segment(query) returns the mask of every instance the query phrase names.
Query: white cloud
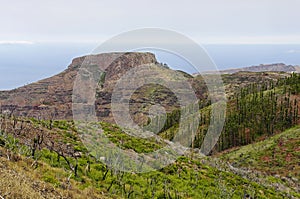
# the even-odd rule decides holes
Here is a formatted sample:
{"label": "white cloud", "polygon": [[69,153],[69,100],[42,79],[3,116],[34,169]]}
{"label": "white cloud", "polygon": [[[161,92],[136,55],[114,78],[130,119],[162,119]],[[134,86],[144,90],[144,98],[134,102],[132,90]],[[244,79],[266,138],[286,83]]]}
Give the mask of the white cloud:
{"label": "white cloud", "polygon": [[300,28],[298,20],[300,17],[299,9],[300,5],[300,0],[288,0],[284,1],[278,0],[251,0],[246,1],[232,0],[213,0],[209,1],[201,0],[180,1],[168,0],[162,1],[154,0],[147,2],[136,0],[125,1],[117,0],[91,0],[87,2],[82,0],[64,1],[57,0],[47,1],[30,0],[24,1],[12,0],[6,3],[1,3],[0,12],[0,37],[4,40],[14,40],[53,41],[74,41],[97,40],[110,37],[129,30],[146,27],[153,27],[164,28],[177,31],[193,38],[204,37],[217,37],[203,42],[208,43],[291,43],[299,42],[298,38],[288,37],[291,35],[300,35]]}
{"label": "white cloud", "polygon": [[31,41],[4,41],[6,40],[2,41],[0,39],[0,45],[13,45],[17,44],[26,45],[31,45],[35,43]]}
{"label": "white cloud", "polygon": [[300,36],[296,35],[287,35],[285,36],[238,36],[232,37],[228,36],[220,37],[197,37],[197,41],[204,44],[300,44]]}
{"label": "white cloud", "polygon": [[296,50],[292,49],[290,50],[288,50],[287,53],[291,54],[300,53],[300,50]]}

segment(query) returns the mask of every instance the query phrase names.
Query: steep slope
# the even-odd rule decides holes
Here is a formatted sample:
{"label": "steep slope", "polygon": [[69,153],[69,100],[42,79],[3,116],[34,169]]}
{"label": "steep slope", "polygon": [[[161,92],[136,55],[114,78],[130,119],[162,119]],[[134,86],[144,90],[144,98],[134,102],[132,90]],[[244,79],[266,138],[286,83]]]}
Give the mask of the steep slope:
{"label": "steep slope", "polygon": [[226,152],[222,155],[225,159],[231,162],[235,165],[241,167],[249,167],[261,171],[268,173],[269,175],[273,175],[288,176],[296,181],[300,181],[300,126],[297,126],[290,129],[269,138],[265,140],[249,145],[238,148],[235,148]]}
{"label": "steep slope", "polygon": [[[277,74],[267,75],[269,73],[250,73],[250,76],[241,76],[241,79],[247,79],[242,82],[246,85],[238,90],[234,91],[228,99],[227,106],[225,123],[217,143],[212,153],[224,150],[238,146],[246,145],[274,134],[279,133],[290,127],[300,124],[299,116],[300,108],[300,74],[290,74],[287,78],[285,73],[282,78],[278,78]],[[209,127],[211,116],[211,105],[210,104],[199,111],[200,116],[199,127],[195,134],[194,143],[195,148],[201,147]],[[174,114],[169,116],[172,122],[171,126],[160,134],[164,138],[172,140],[178,131],[179,127],[179,121],[171,118],[176,118],[176,111]],[[235,79],[235,74],[231,75],[226,75],[227,81],[240,81],[240,77]],[[276,76],[273,78],[268,78],[272,76]]]}
{"label": "steep slope", "polygon": [[[69,174],[62,169],[54,168],[43,162],[39,162],[39,168],[35,169],[33,166],[34,160],[18,155],[18,159],[11,161],[7,160],[6,157],[1,157],[1,155],[3,148],[0,147],[0,198],[3,197],[6,199],[13,199],[17,198],[32,199],[59,198],[71,199],[74,198],[79,199],[92,198],[96,198],[100,199],[109,198],[95,189],[91,187],[84,190],[80,189],[79,183],[72,179],[68,179]],[[58,186],[56,179],[51,177],[51,173],[56,173],[56,175],[61,175],[61,179],[60,186]],[[63,186],[70,187],[67,189]]]}
{"label": "steep slope", "polygon": [[[9,186],[0,186],[0,194],[6,198],[27,198],[36,193],[36,198],[44,197],[45,198],[123,198],[241,198],[249,196],[255,198],[281,198],[298,197],[297,193],[271,186],[252,179],[248,179],[228,169],[218,166],[217,162],[208,157],[203,157],[195,154],[193,159],[186,157],[181,157],[175,162],[159,170],[147,173],[128,173],[116,170],[105,166],[102,162],[87,154],[83,147],[76,147],[80,155],[73,155],[59,151],[54,150],[50,147],[38,147],[34,157],[30,152],[31,148],[23,144],[22,138],[18,139],[9,136],[16,132],[7,132],[13,128],[8,128],[6,133],[0,135],[0,140],[6,138],[0,147],[0,181],[1,185],[11,185]],[[121,129],[114,125],[102,123],[105,127],[105,131],[115,143],[119,143],[124,150],[134,150],[140,153],[148,152],[150,150],[155,150],[158,144],[154,141],[145,142],[143,139],[133,138],[123,133]],[[49,121],[43,121],[29,120],[38,129],[47,129],[51,131],[53,135],[63,136],[67,139],[62,144],[68,146],[72,146],[80,140],[78,140],[72,123],[64,121],[55,121],[50,130]],[[14,125],[14,121],[10,121],[6,120],[10,125]],[[61,134],[63,128],[65,133]],[[14,182],[11,178],[15,178]],[[59,154],[63,156],[56,156]],[[23,185],[22,189],[19,187]]]}
{"label": "steep slope", "polygon": [[300,145],[300,125],[292,128],[274,136],[268,138],[268,139],[249,145],[232,149],[224,152],[218,155],[222,160],[228,162],[235,167],[237,167],[247,171],[252,170],[252,173],[259,172],[267,176],[268,180],[274,184],[278,183],[283,184],[288,187],[292,188],[299,193],[300,191]]}
{"label": "steep slope", "polygon": [[[15,114],[25,116],[45,118],[68,119],[72,119],[72,109],[71,105],[72,101],[72,94],[74,82],[80,67],[85,60],[88,60],[89,63],[84,63],[85,64],[95,65],[100,68],[106,64],[112,63],[110,67],[107,70],[107,78],[111,81],[115,81],[117,75],[121,75],[127,71],[130,68],[143,64],[156,63],[156,60],[153,54],[147,53],[129,53],[125,54],[120,58],[120,53],[109,53],[105,54],[93,55],[75,58],[66,70],[59,74],[49,78],[9,91],[0,92],[0,102],[2,111],[7,110],[14,111]],[[104,97],[103,100],[109,100]]]}
{"label": "steep slope", "polygon": [[[246,146],[245,150],[241,149],[236,152],[228,152],[223,156],[219,154],[220,159],[213,157],[206,157],[188,152],[174,163],[160,170],[146,174],[126,173],[109,168],[89,154],[79,138],[73,122],[61,120],[57,121],[10,117],[6,114],[0,117],[0,158],[1,162],[0,169],[4,180],[1,184],[10,183],[9,189],[0,189],[0,195],[4,193],[14,193],[14,188],[18,190],[18,184],[12,183],[12,177],[20,177],[27,191],[50,198],[54,195],[58,197],[67,196],[79,198],[89,196],[94,198],[107,196],[113,198],[224,198],[241,198],[245,197],[260,198],[299,198],[299,149],[299,127],[275,136],[263,142],[256,148],[256,144]],[[235,92],[233,97],[228,104],[228,112],[227,125],[216,147],[216,151],[256,142],[258,138],[266,138],[298,123],[298,117],[300,85],[300,75],[294,74],[288,78],[281,79],[281,73],[250,73],[249,78],[245,72],[226,76],[225,84],[248,81],[243,88]],[[145,139],[129,136],[117,125],[101,122],[104,132],[110,140],[124,150],[133,151],[141,154],[150,152],[160,148],[165,145],[152,138]],[[138,101],[142,95],[149,99],[154,93],[158,94],[155,99],[159,101],[162,94],[170,94],[168,90],[162,91],[160,87],[148,85],[138,90],[133,96],[134,107],[145,101]],[[209,121],[210,104],[199,111],[202,117],[195,141],[195,147],[199,147]],[[162,133],[162,137],[171,138],[171,133],[176,133],[177,124],[175,123],[167,131]],[[108,91],[114,81],[102,87]],[[195,81],[189,76],[191,82],[201,85],[201,80]],[[21,193],[15,197],[25,197],[27,192]],[[46,191],[35,184],[46,186]],[[110,76],[114,78],[116,74],[112,72]],[[169,100],[173,98],[163,98]]]}
{"label": "steep slope", "polygon": [[[49,78],[9,91],[0,92],[0,101],[1,111],[15,115],[47,119],[72,119],[72,94],[75,81],[81,65],[103,71],[103,76],[96,94],[96,99],[95,103],[97,115],[99,119],[104,121],[113,122],[110,105],[113,89],[117,81],[126,73],[132,69],[146,64],[159,67],[163,67],[157,61],[153,53],[139,53],[133,52],[131,53],[107,53],[96,55],[92,55],[76,58],[72,62],[66,70],[59,74]],[[136,121],[142,123],[146,121],[150,105],[157,102],[166,108],[168,112],[179,106],[176,97],[168,89],[155,85],[147,85],[135,91],[131,102],[131,112]],[[200,87],[198,82],[191,77],[186,77],[194,87],[199,98],[205,98],[205,85]],[[175,73],[177,72],[164,67],[163,70],[167,73]],[[100,75],[97,71],[93,75]],[[150,95],[156,92],[156,95]],[[108,66],[107,69],[103,67]]]}

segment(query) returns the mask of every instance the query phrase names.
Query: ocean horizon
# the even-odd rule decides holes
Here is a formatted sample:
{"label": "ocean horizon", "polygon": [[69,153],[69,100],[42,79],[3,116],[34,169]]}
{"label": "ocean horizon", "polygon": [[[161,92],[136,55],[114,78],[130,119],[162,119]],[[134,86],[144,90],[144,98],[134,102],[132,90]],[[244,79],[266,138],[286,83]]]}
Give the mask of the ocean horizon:
{"label": "ocean horizon", "polygon": [[[94,43],[36,43],[32,44],[0,44],[0,90],[10,90],[54,75],[66,69],[73,58],[89,54],[98,46]],[[207,44],[202,45],[216,65],[219,70],[264,64],[283,63],[289,65],[300,65],[300,44]],[[191,73],[198,72],[185,60],[168,52],[157,50],[152,51],[159,62],[166,63],[171,69],[182,70]]]}

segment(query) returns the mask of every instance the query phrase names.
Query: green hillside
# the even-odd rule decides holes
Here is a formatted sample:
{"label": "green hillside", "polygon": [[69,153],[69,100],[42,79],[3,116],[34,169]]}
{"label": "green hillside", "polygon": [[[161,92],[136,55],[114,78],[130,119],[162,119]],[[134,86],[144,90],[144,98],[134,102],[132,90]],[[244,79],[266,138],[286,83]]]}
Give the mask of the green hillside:
{"label": "green hillside", "polygon": [[[286,129],[299,124],[300,90],[300,74],[294,74],[287,76],[285,74],[284,78],[273,77],[262,83],[256,83],[252,77],[248,82],[238,90],[234,91],[234,95],[231,95],[227,103],[226,117],[225,124],[217,144],[212,152],[215,153],[238,146],[246,145],[283,131]],[[201,100],[200,106],[205,107],[199,110],[200,118],[199,127],[194,139],[194,147],[197,148],[201,146],[210,124],[211,114],[211,106],[209,102],[205,104]],[[166,123],[160,135],[165,138],[172,140],[178,131],[180,112],[179,110],[167,114]],[[261,73],[257,73],[258,77],[261,82]],[[235,82],[237,81],[234,76],[231,81]],[[229,78],[226,74],[227,83],[229,83]],[[218,120],[219,115],[212,119]],[[160,119],[159,117],[155,120],[159,123]],[[255,76],[252,72],[251,76]]]}
{"label": "green hillside", "polygon": [[[46,132],[48,129],[51,133],[48,138],[44,136],[43,141],[38,142],[33,137],[29,146],[26,135],[20,136],[7,132],[2,132],[1,138],[0,167],[1,184],[0,193],[7,198],[50,198],[54,197],[59,198],[169,198],[241,198],[247,195],[257,198],[283,198],[292,195],[299,197],[296,192],[287,192],[278,190],[274,187],[267,186],[259,182],[253,181],[216,165],[212,164],[213,158],[198,156],[196,153],[193,160],[188,157],[183,156],[174,163],[160,170],[147,173],[129,173],[123,172],[109,168],[88,154],[84,147],[78,139],[74,126],[71,122],[56,121],[49,127],[49,121],[26,120],[28,130],[31,126]],[[150,140],[146,141],[131,137],[122,132],[117,126],[103,123],[106,134],[117,143],[122,138],[123,142],[121,144],[124,149],[129,150],[133,149],[138,152],[145,152],[145,150],[153,150],[160,145],[155,144]],[[73,150],[62,147],[55,146],[51,148],[47,143],[51,136],[64,140],[61,144],[68,145],[71,143]],[[13,125],[14,120],[6,120],[6,126]],[[38,143],[33,156],[34,143]],[[17,124],[21,124],[23,120],[19,119]],[[20,180],[16,184],[16,178]],[[73,155],[80,152],[80,155]]]}
{"label": "green hillside", "polygon": [[[161,169],[146,173],[124,172],[108,166],[100,161],[97,153],[90,153],[80,138],[81,134],[73,121],[57,120],[44,120],[4,114],[0,116],[0,196],[7,198],[248,198],[300,198],[299,179],[300,173],[299,134],[300,130],[299,117],[300,75],[295,74],[282,76],[275,73],[267,81],[263,81],[268,75],[255,72],[239,90],[235,86],[231,87],[227,108],[226,122],[219,140],[209,157],[201,155],[193,150],[188,150],[173,163]],[[181,112],[193,108],[193,104],[181,110],[177,109],[172,110],[165,116],[157,116],[150,120],[155,123],[154,127],[161,127],[160,135],[162,139],[148,138],[141,138],[129,135],[117,125],[105,122],[100,122],[92,125],[101,125],[105,136],[118,147],[130,153],[147,154],[163,147],[175,136],[178,131]],[[211,109],[213,105],[208,99],[199,101],[200,124],[194,138],[193,148],[199,148],[202,144],[211,119]],[[244,77],[238,78],[238,74],[233,74],[232,78],[227,75],[225,85],[237,85]],[[156,95],[151,86],[138,91]],[[203,89],[203,84],[196,80],[195,84],[199,83],[198,87]],[[259,78],[261,82],[256,82],[255,77]]]}
{"label": "green hillside", "polygon": [[235,165],[239,167],[249,167],[266,173],[270,175],[274,175],[285,176],[292,178],[297,182],[300,180],[300,125],[292,128],[274,136],[267,139],[253,144],[230,150],[221,155],[222,159],[230,162]]}

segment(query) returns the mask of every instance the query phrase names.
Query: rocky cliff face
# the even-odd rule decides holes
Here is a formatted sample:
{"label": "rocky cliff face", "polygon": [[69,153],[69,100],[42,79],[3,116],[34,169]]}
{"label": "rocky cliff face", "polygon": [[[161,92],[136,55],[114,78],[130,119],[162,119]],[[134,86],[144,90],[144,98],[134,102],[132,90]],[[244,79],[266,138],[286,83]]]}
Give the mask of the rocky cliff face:
{"label": "rocky cliff face", "polygon": [[[33,117],[43,119],[65,119],[69,120],[73,119],[72,108],[72,98],[74,82],[82,65],[95,67],[105,72],[105,80],[101,86],[97,91],[95,100],[96,113],[100,120],[109,122],[113,122],[110,104],[113,89],[117,81],[127,72],[131,69],[146,64],[155,65],[159,66],[154,54],[148,53],[139,53],[133,52],[131,53],[109,53],[85,56],[73,59],[71,63],[66,70],[59,74],[49,78],[9,91],[4,91],[0,92],[0,98],[1,112],[11,113],[20,116]],[[160,87],[156,85],[147,85],[137,90],[132,97],[130,110],[133,117],[140,122],[144,122],[147,120],[144,116],[148,114],[150,104],[159,103],[167,109],[167,112],[179,107],[176,97],[168,89]],[[196,92],[198,97],[202,98],[205,92],[200,92],[206,88],[200,85],[192,79],[189,80],[194,87],[199,87]]]}
{"label": "rocky cliff face", "polygon": [[[85,64],[96,65],[101,68],[106,65],[110,64],[106,70],[108,82],[106,86],[108,87],[112,81],[116,80],[129,69],[142,64],[157,63],[155,56],[150,53],[125,53],[120,57],[121,53],[105,53],[107,54],[92,55],[75,58],[65,71],[57,75],[10,91],[4,91],[0,92],[0,98],[1,112],[5,112],[23,116],[47,119],[55,118],[56,119],[72,119],[72,94],[74,82],[80,67],[83,63]],[[109,95],[104,95],[101,101],[109,101]]]}

